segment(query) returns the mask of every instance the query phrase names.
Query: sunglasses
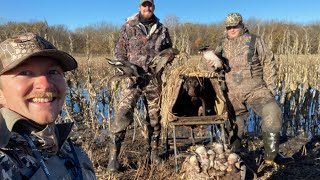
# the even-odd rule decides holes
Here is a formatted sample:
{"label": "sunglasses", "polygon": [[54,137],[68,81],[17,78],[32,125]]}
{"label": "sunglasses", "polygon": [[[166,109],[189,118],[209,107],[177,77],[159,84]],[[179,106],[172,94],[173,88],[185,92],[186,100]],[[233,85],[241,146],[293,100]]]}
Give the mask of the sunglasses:
{"label": "sunglasses", "polygon": [[238,26],[229,26],[225,28],[228,30],[241,28],[241,25],[236,25]]}

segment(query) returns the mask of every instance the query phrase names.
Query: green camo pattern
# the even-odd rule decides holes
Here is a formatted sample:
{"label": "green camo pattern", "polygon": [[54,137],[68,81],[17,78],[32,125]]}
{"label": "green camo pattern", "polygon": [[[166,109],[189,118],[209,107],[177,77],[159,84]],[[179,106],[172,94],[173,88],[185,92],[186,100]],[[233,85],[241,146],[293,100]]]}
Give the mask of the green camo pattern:
{"label": "green camo pattern", "polygon": [[225,20],[225,23],[226,27],[235,26],[239,25],[240,23],[241,25],[243,20],[242,17],[239,13],[231,13],[229,14],[228,14]]}

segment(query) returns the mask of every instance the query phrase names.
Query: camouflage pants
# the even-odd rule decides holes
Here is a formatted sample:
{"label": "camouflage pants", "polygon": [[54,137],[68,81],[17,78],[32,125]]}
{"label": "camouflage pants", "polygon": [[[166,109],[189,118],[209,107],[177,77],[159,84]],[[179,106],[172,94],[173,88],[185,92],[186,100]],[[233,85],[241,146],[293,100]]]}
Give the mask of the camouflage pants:
{"label": "camouflage pants", "polygon": [[244,94],[239,93],[239,91],[235,92],[228,92],[228,97],[232,105],[232,107],[236,116],[235,130],[238,137],[242,138],[244,128],[245,126],[245,122],[249,115],[248,110],[246,105],[249,105],[256,114],[262,119],[262,123],[261,127],[263,132],[270,133],[279,133],[281,129],[281,120],[282,122],[281,114],[281,110],[270,91],[265,87],[260,87],[251,92]]}
{"label": "camouflage pants", "polygon": [[116,107],[116,111],[115,118],[111,125],[110,132],[111,130],[111,136],[116,137],[117,141],[123,141],[125,135],[126,129],[134,120],[133,115],[134,117],[134,109],[140,96],[144,95],[146,101],[144,102],[146,106],[148,115],[147,122],[149,126],[149,133],[154,138],[158,139],[160,134],[160,104],[161,86],[161,82],[155,78],[148,81],[142,88],[133,85],[136,83],[131,79],[127,78],[125,83],[127,87],[121,88],[120,93],[120,101]]}

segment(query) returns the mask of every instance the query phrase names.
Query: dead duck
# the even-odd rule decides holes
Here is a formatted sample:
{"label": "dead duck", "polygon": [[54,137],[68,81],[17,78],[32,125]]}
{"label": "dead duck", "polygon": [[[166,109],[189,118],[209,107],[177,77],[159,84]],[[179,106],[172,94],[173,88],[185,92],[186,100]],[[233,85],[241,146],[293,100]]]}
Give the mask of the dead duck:
{"label": "dead duck", "polygon": [[177,49],[173,48],[167,48],[158,53],[150,62],[150,67],[154,69],[154,73],[156,74],[160,72],[165,66],[168,63],[172,61],[179,52]]}
{"label": "dead duck", "polygon": [[212,67],[208,67],[207,66],[208,70],[212,70],[216,71],[215,70],[223,68],[223,64],[219,57],[215,54],[213,50],[209,49],[209,46],[204,46],[199,49],[199,53],[202,53],[203,58],[207,61],[212,61],[213,59],[213,65]]}
{"label": "dead duck", "polygon": [[117,69],[122,75],[131,76],[140,77],[144,74],[144,70],[140,67],[134,64],[129,62],[130,61],[118,60],[112,60],[107,58],[107,62],[113,67]]}

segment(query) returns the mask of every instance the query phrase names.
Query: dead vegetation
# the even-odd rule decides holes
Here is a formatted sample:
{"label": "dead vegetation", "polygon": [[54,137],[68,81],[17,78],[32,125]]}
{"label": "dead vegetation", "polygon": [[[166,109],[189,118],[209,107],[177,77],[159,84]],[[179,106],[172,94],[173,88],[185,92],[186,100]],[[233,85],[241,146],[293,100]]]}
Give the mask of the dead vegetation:
{"label": "dead vegetation", "polygon": [[[75,128],[72,136],[75,141],[84,148],[92,160],[96,169],[98,179],[180,179],[180,174],[175,172],[175,166],[172,148],[166,153],[164,145],[161,150],[164,161],[158,166],[151,165],[146,157],[147,151],[145,135],[145,123],[143,120],[145,116],[143,106],[136,110],[135,115],[135,121],[131,126],[120,153],[121,162],[124,164],[124,172],[116,174],[111,174],[106,171],[108,156],[107,136],[110,123],[112,119],[113,110],[112,106],[115,100],[116,92],[109,88],[108,79],[114,74],[114,70],[110,69],[105,61],[105,57],[102,56],[98,57],[77,57],[79,64],[78,70],[67,74],[69,89],[68,97],[63,113],[64,117],[63,121],[75,121]],[[284,176],[288,176],[291,179],[303,179],[305,176],[315,180],[319,175],[319,146],[319,139],[316,138],[319,133],[319,77],[319,60],[317,56],[310,55],[292,56],[294,55],[276,56],[278,67],[278,88],[279,102],[283,108],[284,112],[284,120],[283,133],[288,135],[288,139],[281,144],[282,152],[296,158],[296,163],[282,167],[277,171],[272,170],[258,174],[258,179],[280,179]],[[252,169],[257,172],[259,160],[263,151],[262,146],[262,142],[258,139],[260,132],[259,123],[260,119],[252,115],[248,121],[255,127],[252,132],[246,131],[250,134],[244,143],[246,146],[241,154],[242,158],[248,165]],[[200,61],[199,56],[192,56],[192,58],[186,58],[176,59],[174,66],[179,67],[187,66]],[[254,179],[253,175],[248,174],[248,179]],[[307,132],[309,139],[305,139],[305,132]],[[180,143],[180,148],[185,149],[184,145]],[[180,165],[183,159],[180,157]]]}

